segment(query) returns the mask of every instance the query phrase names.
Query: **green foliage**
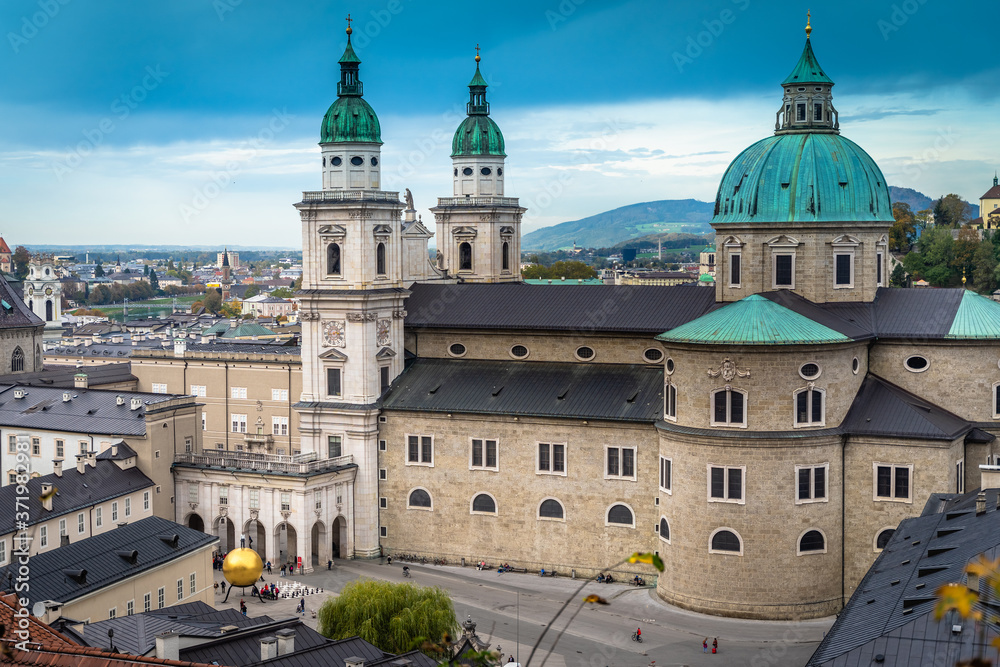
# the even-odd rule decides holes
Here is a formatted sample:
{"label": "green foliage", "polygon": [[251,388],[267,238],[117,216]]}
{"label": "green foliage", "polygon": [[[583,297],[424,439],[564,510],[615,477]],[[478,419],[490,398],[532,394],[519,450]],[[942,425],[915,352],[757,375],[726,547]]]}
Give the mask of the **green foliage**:
{"label": "green foliage", "polygon": [[984,295],[990,295],[997,287],[997,270],[1000,265],[996,257],[996,249],[993,242],[989,239],[985,239],[978,243],[973,256],[972,286],[975,291]]}
{"label": "green foliage", "polygon": [[291,289],[294,292],[302,289],[303,276],[300,276],[294,280]]}
{"label": "green foliage", "polygon": [[890,229],[889,238],[889,250],[895,252],[907,252],[916,238],[916,220],[915,216],[908,203],[896,202],[892,208],[895,221]]}
{"label": "green foliage", "polygon": [[931,284],[938,287],[948,286],[953,280],[954,242],[949,228],[934,226],[924,231],[918,243],[918,252],[911,252],[904,259],[904,268],[910,275],[926,280]]}
{"label": "green foliage", "polygon": [[583,262],[577,261],[557,261],[549,267],[534,265],[526,267],[522,272],[522,277],[526,279],[560,279],[564,277],[568,279],[590,279],[598,277],[596,271]]}
{"label": "green foliage", "polygon": [[225,302],[221,307],[220,311],[223,316],[229,318],[239,318],[242,314],[241,304],[238,302]]}
{"label": "green foliage", "polygon": [[890,275],[890,287],[907,287],[908,281],[906,271],[902,264],[896,264]]}
{"label": "green foliage", "polygon": [[155,269],[151,269],[148,274],[149,282],[154,291],[159,292],[159,281]]}
{"label": "green foliage", "polygon": [[221,292],[215,288],[211,288],[206,290],[204,298],[202,300],[202,304],[206,310],[216,314],[220,313],[222,306],[222,301]]}
{"label": "green foliage", "polygon": [[358,636],[385,651],[393,653],[404,653],[420,646],[426,641],[436,642],[446,635],[454,636],[458,626],[452,601],[443,589],[371,580],[360,580],[348,584],[337,598],[330,598],[320,607],[318,629],[321,634],[335,640]]}
{"label": "green foliage", "polygon": [[105,272],[101,260],[98,260],[96,264],[94,275],[96,277],[105,277]]}
{"label": "green foliage", "polygon": [[12,260],[15,277],[23,280],[28,274],[28,266],[31,256],[27,249],[23,246],[18,245],[12,255]]}
{"label": "green foliage", "polygon": [[280,287],[273,290],[269,295],[280,298],[289,299],[293,297],[293,292],[291,288],[284,287]]}
{"label": "green foliage", "polygon": [[934,215],[934,222],[937,226],[954,228],[959,227],[969,222],[972,218],[972,210],[970,205],[966,202],[957,194],[948,194],[933,202],[932,208]]}
{"label": "green foliage", "polygon": [[90,305],[102,305],[120,302],[127,298],[131,301],[140,301],[148,299],[154,295],[154,291],[151,285],[144,281],[137,281],[126,285],[114,284],[99,284],[90,291],[87,301]]}
{"label": "green foliage", "polygon": [[244,294],[244,298],[250,298],[259,294],[260,294],[260,290],[259,286],[255,285],[249,285]]}

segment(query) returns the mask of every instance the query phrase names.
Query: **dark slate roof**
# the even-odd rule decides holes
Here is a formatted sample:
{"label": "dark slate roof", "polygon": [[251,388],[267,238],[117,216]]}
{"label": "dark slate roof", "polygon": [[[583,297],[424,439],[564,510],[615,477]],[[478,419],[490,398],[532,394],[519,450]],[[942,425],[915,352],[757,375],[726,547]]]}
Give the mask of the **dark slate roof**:
{"label": "dark slate roof", "polygon": [[525,330],[555,330],[589,332],[617,332],[662,333],[702,315],[715,308],[715,291],[694,285],[664,286],[612,286],[564,285],[556,286],[509,283],[505,284],[414,284],[406,303],[407,315],[405,322],[407,327]]}
{"label": "dark slate roof", "polygon": [[209,343],[192,343],[187,345],[187,351],[192,352],[219,353],[268,354],[276,354],[300,356],[302,347],[298,345],[292,345],[290,340],[277,340],[273,343],[258,341],[242,341],[238,339],[226,339],[223,343],[222,339],[216,339]]}
{"label": "dark slate roof", "polygon": [[[98,460],[95,467],[87,467],[82,475],[74,465],[64,470],[61,477],[51,474],[30,479],[27,485],[30,501],[28,505],[29,525],[59,517],[93,505],[143,489],[155,486],[154,482],[135,467],[123,470],[110,460]],[[0,486],[0,507],[15,508],[18,495],[16,485]],[[52,511],[45,510],[36,499],[40,496],[42,483],[51,483],[58,491],[52,499]],[[15,531],[15,516],[13,512],[0,512],[0,536]]]}
{"label": "dark slate roof", "polygon": [[109,447],[95,457],[97,460],[120,461],[127,460],[131,458],[137,457],[137,453],[123,441],[118,441],[113,447]]}
{"label": "dark slate roof", "polygon": [[954,439],[973,430],[973,425],[960,417],[901,388],[870,373],[864,380],[848,414],[841,426],[842,430],[853,435],[869,435],[941,440]]}
{"label": "dark slate roof", "polygon": [[[183,558],[195,550],[218,541],[219,538],[155,516],[143,519],[59,548],[31,557],[31,589],[23,593],[29,600],[28,609],[37,601],[51,600],[68,602],[167,563]],[[65,574],[65,570],[86,570],[86,583],[79,583]],[[133,565],[115,553],[122,550],[138,552],[137,562]],[[16,576],[16,564],[0,568],[0,581],[7,581],[8,570]],[[160,536],[178,535],[177,546],[173,546]]]}
{"label": "dark slate roof", "polygon": [[7,282],[4,276],[0,274],[0,321],[0,329],[31,327],[41,326],[45,323],[28,308],[18,293]]}
{"label": "dark slate roof", "polygon": [[[222,635],[221,628],[228,626],[245,627],[273,623],[272,619],[266,615],[254,617],[245,616],[235,609],[216,610],[204,602],[195,601],[129,616],[124,615],[83,625],[80,631],[74,630],[72,624],[62,630],[83,645],[109,649],[111,643],[107,635],[109,628],[114,630],[114,645],[119,651],[143,656],[155,650],[155,636],[167,630],[174,630],[183,636],[192,637],[214,638]],[[211,663],[211,659],[203,661]]]}
{"label": "dark slate roof", "polygon": [[[987,623],[984,631],[977,639],[975,623],[955,621],[949,613],[940,621],[934,621],[935,590],[945,583],[967,583],[964,567],[981,553],[994,560],[1000,552],[1000,514],[997,510],[998,490],[986,490],[987,513],[976,516],[976,492],[952,497],[938,496],[931,499],[924,515],[902,521],[883,551],[868,572],[807,664],[811,667],[870,667],[876,654],[884,656],[884,667],[924,664],[927,656],[937,655],[940,648],[947,647],[948,665],[969,659],[977,648],[986,647],[1000,634],[995,624]],[[962,623],[962,632],[952,633],[952,623]],[[987,617],[995,615],[992,611],[980,608]]]}
{"label": "dark slate roof", "polygon": [[[261,653],[260,642],[262,637],[272,636],[281,629],[292,629],[295,633],[294,643],[295,651],[290,657],[297,655],[300,651],[307,652],[318,647],[328,646],[332,642],[296,618],[291,618],[245,627],[238,631],[232,631],[204,643],[180,650],[180,659],[184,661],[211,663],[215,661],[222,665],[241,667],[260,662]],[[384,655],[381,650],[376,649],[379,658]],[[254,603],[259,608],[265,608],[248,599],[248,604]],[[270,660],[266,664],[273,665],[276,660]],[[335,662],[329,662],[325,664],[338,664]]]}
{"label": "dark slate roof", "polygon": [[[839,308],[830,308],[831,304],[818,305],[793,292],[786,290],[761,293],[761,296],[787,308],[845,336],[857,340],[862,340],[872,338],[874,334],[870,316],[868,312],[869,304],[836,304]],[[858,312],[854,312],[858,306],[862,307]],[[864,318],[863,314],[867,314],[868,318]],[[845,305],[854,308],[844,308]]]}
{"label": "dark slate roof", "polygon": [[920,289],[878,288],[874,305],[876,330],[879,337],[894,338],[942,338],[948,334],[965,290],[961,289]]}
{"label": "dark slate roof", "polygon": [[656,421],[662,408],[663,368],[658,366],[610,364],[552,363],[417,358],[393,383],[382,403],[385,410],[498,414],[549,417],[565,417],[651,423]]}
{"label": "dark slate roof", "polygon": [[73,388],[75,384],[74,376],[78,373],[83,372],[87,374],[89,386],[127,382],[137,382],[137,378],[130,372],[130,363],[126,362],[89,365],[81,369],[71,365],[46,365],[43,370],[32,373],[20,373],[0,376],[0,385],[7,384],[46,386],[65,388]]}
{"label": "dark slate roof", "polygon": [[[130,435],[143,436],[146,431],[144,416],[147,409],[155,404],[175,399],[174,395],[134,392],[85,389],[69,390],[58,388],[33,386],[27,388],[26,396],[20,399],[14,398],[14,385],[0,385],[0,426],[15,429],[30,429],[64,431],[126,436]],[[132,397],[142,399],[143,407],[133,411],[130,407]],[[63,391],[70,391],[73,400],[63,401]],[[124,405],[117,405],[116,396],[124,397]]]}

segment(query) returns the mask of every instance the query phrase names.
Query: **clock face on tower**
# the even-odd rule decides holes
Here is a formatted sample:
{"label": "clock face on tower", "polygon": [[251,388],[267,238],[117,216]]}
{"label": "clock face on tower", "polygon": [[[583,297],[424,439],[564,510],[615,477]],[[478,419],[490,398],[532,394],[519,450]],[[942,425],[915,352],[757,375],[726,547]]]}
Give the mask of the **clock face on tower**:
{"label": "clock face on tower", "polygon": [[51,296],[53,292],[52,288],[51,287],[47,287],[45,290],[45,294],[48,296]]}
{"label": "clock face on tower", "polygon": [[33,295],[34,293],[34,289],[33,287],[29,287],[28,291],[29,295]]}
{"label": "clock face on tower", "polygon": [[341,320],[329,320],[322,323],[323,344],[328,347],[344,347],[346,342],[345,338],[345,321]]}
{"label": "clock face on tower", "polygon": [[381,346],[386,346],[390,344],[390,331],[391,321],[388,319],[379,319],[376,324],[376,328],[377,344]]}

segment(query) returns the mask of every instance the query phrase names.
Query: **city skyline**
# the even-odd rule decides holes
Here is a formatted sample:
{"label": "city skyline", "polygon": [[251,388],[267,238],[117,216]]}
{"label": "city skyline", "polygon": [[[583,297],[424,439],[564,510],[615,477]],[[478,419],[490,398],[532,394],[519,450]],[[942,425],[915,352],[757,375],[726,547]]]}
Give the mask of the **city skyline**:
{"label": "city skyline", "polygon": [[450,139],[462,117],[477,43],[481,46],[492,114],[507,138],[508,190],[527,207],[524,232],[641,201],[690,198],[712,200],[725,167],[746,144],[770,134],[780,99],[780,84],[801,53],[806,8],[812,11],[814,50],[832,80],[843,133],[870,151],[891,185],[915,188],[934,198],[954,191],[973,203],[989,185],[998,161],[987,153],[996,142],[995,44],[966,36],[972,9],[985,25],[995,7],[901,3],[788,3],[765,7],[747,0],[679,4],[566,0],[544,4],[516,2],[497,8],[444,3],[426,8],[409,2],[305,3],[283,12],[232,0],[139,8],[119,1],[94,8],[56,0],[11,3],[0,10],[6,31],[1,107],[7,122],[0,138],[0,175],[3,185],[0,228],[13,243],[174,242],[298,246],[299,222],[292,205],[304,190],[319,189],[318,125],[336,95],[337,61],[345,42],[345,16],[351,12],[365,95],[383,123],[383,189],[411,189],[426,223],[436,197],[450,195]]}

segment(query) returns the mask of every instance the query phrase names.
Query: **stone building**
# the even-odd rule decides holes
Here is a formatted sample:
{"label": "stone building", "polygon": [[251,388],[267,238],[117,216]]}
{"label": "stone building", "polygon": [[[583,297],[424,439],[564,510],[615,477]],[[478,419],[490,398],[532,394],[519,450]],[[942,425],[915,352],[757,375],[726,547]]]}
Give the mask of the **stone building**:
{"label": "stone building", "polygon": [[25,303],[0,273],[0,375],[26,373],[33,373],[42,370],[42,347],[45,322],[36,315]]}

